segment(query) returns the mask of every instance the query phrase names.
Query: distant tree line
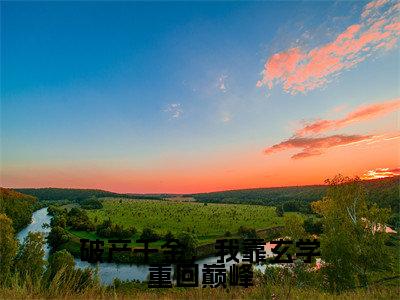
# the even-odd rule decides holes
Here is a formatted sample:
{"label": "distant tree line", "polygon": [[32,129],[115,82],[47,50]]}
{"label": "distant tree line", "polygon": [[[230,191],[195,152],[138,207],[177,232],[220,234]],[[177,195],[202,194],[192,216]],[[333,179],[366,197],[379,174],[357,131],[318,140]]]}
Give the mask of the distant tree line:
{"label": "distant tree line", "polygon": [[78,203],[85,201],[92,198],[113,197],[123,198],[138,199],[160,200],[165,197],[161,195],[149,195],[127,194],[121,194],[102,190],[94,189],[86,189],[52,188],[24,188],[22,189],[14,189],[19,192],[36,197],[40,201],[54,201],[67,200]]}
{"label": "distant tree line", "polygon": [[[308,214],[313,213],[311,206],[312,202],[320,200],[327,193],[328,185],[312,185],[310,186],[280,187],[278,188],[264,188],[237,190],[197,194],[191,195],[196,201],[206,203],[252,204],[257,205],[275,206],[277,209],[277,214],[282,216],[284,212],[298,212]],[[397,228],[400,226],[400,176],[395,177],[363,181],[359,183],[366,188],[366,201],[368,205],[376,204],[381,208],[391,208],[391,215],[387,223]]]}

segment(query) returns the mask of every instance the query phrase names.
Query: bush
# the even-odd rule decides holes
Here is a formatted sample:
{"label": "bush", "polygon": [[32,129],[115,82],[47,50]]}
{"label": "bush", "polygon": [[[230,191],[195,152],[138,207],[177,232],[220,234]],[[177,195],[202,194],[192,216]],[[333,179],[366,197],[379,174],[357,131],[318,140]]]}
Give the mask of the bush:
{"label": "bush", "polygon": [[70,226],[73,230],[86,231],[91,231],[95,230],[95,227],[93,223],[90,219],[85,211],[81,209],[73,207],[68,213],[67,225]]}
{"label": "bush", "polygon": [[144,228],[140,237],[140,239],[154,241],[156,241],[160,239],[160,236],[154,231],[150,228]]}
{"label": "bush", "polygon": [[50,224],[52,228],[53,227],[57,226],[63,228],[65,228],[67,223],[67,219],[64,215],[60,214],[58,214],[52,217]]}
{"label": "bush", "polygon": [[104,220],[103,223],[97,226],[96,231],[97,235],[104,238],[114,237],[119,238],[128,238],[132,236],[136,233],[136,228],[132,227],[128,228],[129,229],[124,229],[122,225],[114,224],[112,224],[111,220]]}
{"label": "bush", "polygon": [[81,207],[84,209],[99,209],[103,208],[103,205],[101,201],[94,197],[92,197],[82,202]]}
{"label": "bush", "polygon": [[170,241],[174,239],[175,238],[173,234],[172,235],[171,231],[167,231],[169,232],[164,236],[164,238],[166,241]]}
{"label": "bush", "polygon": [[315,219],[311,217],[306,219],[305,218],[303,226],[306,232],[308,233],[317,234],[321,234],[322,232],[322,221],[319,219]]}
{"label": "bush", "polygon": [[248,239],[257,238],[257,234],[255,229],[253,228],[242,226],[240,226],[238,232],[240,236],[244,239]]}
{"label": "bush", "polygon": [[197,248],[199,244],[199,241],[196,235],[192,233],[188,232],[182,232],[178,237],[179,242],[182,246],[184,255],[186,259],[190,259],[197,254]]}
{"label": "bush", "polygon": [[53,226],[48,236],[47,237],[47,241],[51,247],[52,249],[52,251],[56,251],[61,245],[69,241],[69,239],[70,239],[68,234],[62,227],[58,226]]}
{"label": "bush", "polygon": [[49,262],[47,272],[49,278],[53,278],[56,274],[57,272],[63,268],[65,272],[69,273],[73,271],[75,266],[74,257],[66,250],[65,249],[56,252],[50,256],[48,262]]}

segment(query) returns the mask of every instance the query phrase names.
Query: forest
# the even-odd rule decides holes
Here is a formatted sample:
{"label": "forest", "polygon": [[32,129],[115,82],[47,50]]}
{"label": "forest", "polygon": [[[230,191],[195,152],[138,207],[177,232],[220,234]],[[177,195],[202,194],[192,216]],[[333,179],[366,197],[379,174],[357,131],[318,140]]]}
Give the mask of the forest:
{"label": "forest", "polygon": [[10,189],[0,188],[0,212],[9,216],[13,221],[13,226],[16,231],[20,230],[31,222],[31,217],[34,210],[39,208],[40,204],[38,203],[37,198],[32,196],[23,194]]}
{"label": "forest", "polygon": [[84,189],[62,188],[20,188],[14,190],[18,191],[18,192],[33,196],[37,198],[42,201],[56,201],[67,200],[73,202],[80,202],[86,200],[90,198],[113,197],[129,198],[152,199],[158,200],[164,197],[161,195],[149,195],[127,194],[121,194],[102,190],[94,189]]}
{"label": "forest", "polygon": [[[252,204],[274,206],[279,210],[300,212],[308,214],[312,212],[311,206],[311,202],[319,200],[325,195],[329,185],[312,185],[310,186],[300,186],[290,187],[268,188],[248,189],[196,194],[191,195],[197,202],[212,203],[219,203]],[[396,227],[400,226],[400,175],[394,177],[361,181],[359,182],[366,188],[366,200],[369,205],[376,204],[382,208],[390,208],[392,213],[389,220],[389,224]]]}

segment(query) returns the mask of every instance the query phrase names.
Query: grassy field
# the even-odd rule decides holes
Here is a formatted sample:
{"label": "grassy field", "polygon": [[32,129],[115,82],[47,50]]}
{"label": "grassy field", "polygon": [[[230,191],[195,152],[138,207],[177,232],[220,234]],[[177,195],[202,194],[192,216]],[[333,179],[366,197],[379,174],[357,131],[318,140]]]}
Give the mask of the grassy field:
{"label": "grassy field", "polygon": [[275,208],[263,206],[249,205],[206,204],[193,202],[146,200],[132,200],[113,198],[105,198],[103,202],[104,208],[97,210],[88,210],[88,214],[95,223],[100,223],[104,220],[111,218],[112,222],[126,227],[133,226],[140,232],[146,227],[150,227],[163,236],[170,230],[174,235],[184,231],[194,232],[201,239],[211,239],[223,235],[228,231],[233,234],[237,232],[240,226],[252,227],[257,229],[266,228],[282,225],[282,218],[277,217],[275,213]]}

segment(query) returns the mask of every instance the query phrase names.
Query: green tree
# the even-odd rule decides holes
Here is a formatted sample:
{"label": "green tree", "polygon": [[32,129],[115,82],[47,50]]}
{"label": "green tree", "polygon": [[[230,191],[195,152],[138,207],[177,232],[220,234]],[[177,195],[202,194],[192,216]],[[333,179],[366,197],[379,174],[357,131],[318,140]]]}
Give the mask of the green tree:
{"label": "green tree", "polygon": [[15,264],[16,268],[20,274],[24,278],[28,277],[33,280],[39,279],[43,274],[45,264],[44,255],[44,250],[43,248],[45,244],[44,235],[38,232],[30,232],[24,241],[19,250],[17,255]]}
{"label": "green tree", "polygon": [[358,178],[352,179],[339,175],[331,180],[326,180],[329,185],[326,196],[322,200],[314,202],[312,206],[315,212],[322,216],[323,233],[320,237],[322,257],[327,266],[323,269],[327,276],[331,290],[340,291],[354,287],[358,284],[368,285],[368,275],[373,271],[389,268],[391,259],[385,243],[387,236],[383,229],[389,215],[388,209],[382,209],[374,205],[368,207],[366,200],[366,190]]}
{"label": "green tree", "polygon": [[36,204],[36,198],[31,196],[22,194],[10,189],[0,188],[0,212],[5,214],[12,219],[12,223],[15,230],[17,231],[30,224],[35,202]]}
{"label": "green tree", "polygon": [[317,234],[321,234],[322,232],[322,221],[318,219],[314,219],[313,217],[310,217],[306,219],[305,218],[303,226],[306,232],[308,233]]}
{"label": "green tree", "polygon": [[152,241],[156,241],[160,239],[160,237],[153,229],[145,227],[142,231],[142,235],[141,233],[140,239],[145,239]]}
{"label": "green tree", "polygon": [[292,240],[297,240],[302,239],[307,237],[307,235],[304,229],[303,224],[303,219],[300,215],[296,214],[292,214],[288,215],[284,215],[284,229],[283,234],[288,237]]}
{"label": "green tree", "polygon": [[284,213],[284,211],[282,205],[279,205],[277,206],[275,212],[276,210],[276,215],[279,217],[283,217]]}
{"label": "green tree", "polygon": [[80,293],[85,291],[85,289],[89,289],[98,284],[98,279],[90,268],[82,269],[75,269],[74,257],[66,250],[65,249],[56,252],[49,257],[49,263],[46,271],[45,276],[49,285],[49,291],[54,291],[55,295],[71,295],[71,293]]}
{"label": "green tree", "polygon": [[174,236],[171,231],[168,231],[166,235],[165,233],[164,239],[167,241],[170,241],[174,239]]}
{"label": "green tree", "polygon": [[193,233],[188,232],[184,231],[185,232],[180,233],[178,237],[179,243],[181,244],[186,258],[190,258],[197,255],[197,248],[199,245],[199,241],[196,235]]}
{"label": "green tree", "polygon": [[84,210],[74,207],[68,212],[67,217],[67,225],[72,227],[71,228],[75,230],[86,231],[94,231],[95,229],[94,223],[91,221],[85,210]]}
{"label": "green tree", "polygon": [[62,227],[58,226],[54,226],[51,230],[47,238],[47,240],[52,249],[52,251],[56,251],[60,246],[68,241],[69,241],[69,236],[68,234]]}
{"label": "green tree", "polygon": [[300,215],[296,214],[287,214],[283,216],[284,220],[284,226],[283,235],[290,240],[294,242],[293,244],[289,246],[289,250],[286,252],[294,256],[296,252],[296,247],[295,242],[301,239],[303,239],[307,238],[307,234],[304,229],[303,224],[303,219]]}
{"label": "green tree", "polygon": [[250,227],[240,226],[238,230],[238,234],[240,235],[242,239],[253,239],[258,237],[255,228]]}
{"label": "green tree", "polygon": [[58,271],[62,270],[66,273],[70,273],[74,270],[75,264],[73,256],[66,250],[65,249],[56,252],[50,256],[48,261],[49,263],[47,271],[47,273],[50,279],[54,277]]}
{"label": "green tree", "polygon": [[55,216],[51,219],[50,225],[53,226],[51,227],[58,226],[62,228],[66,228],[67,219],[65,215],[61,214],[59,214]]}
{"label": "green tree", "polygon": [[14,229],[12,225],[12,220],[5,215],[0,213],[0,284],[6,284],[10,275],[11,271],[11,267],[18,248],[18,243],[14,235]]}

